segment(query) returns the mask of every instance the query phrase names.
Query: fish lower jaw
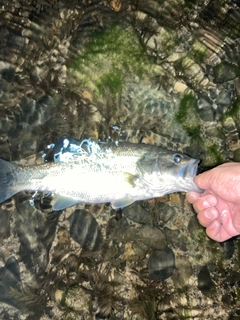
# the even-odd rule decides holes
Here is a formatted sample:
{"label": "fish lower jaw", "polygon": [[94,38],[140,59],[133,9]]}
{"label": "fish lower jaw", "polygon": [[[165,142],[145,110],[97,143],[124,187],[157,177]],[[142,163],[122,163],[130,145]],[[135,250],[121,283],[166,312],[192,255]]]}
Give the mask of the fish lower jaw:
{"label": "fish lower jaw", "polygon": [[183,188],[182,189],[181,191],[184,192],[194,192],[201,193],[205,190],[200,189],[194,182],[195,181],[192,181]]}

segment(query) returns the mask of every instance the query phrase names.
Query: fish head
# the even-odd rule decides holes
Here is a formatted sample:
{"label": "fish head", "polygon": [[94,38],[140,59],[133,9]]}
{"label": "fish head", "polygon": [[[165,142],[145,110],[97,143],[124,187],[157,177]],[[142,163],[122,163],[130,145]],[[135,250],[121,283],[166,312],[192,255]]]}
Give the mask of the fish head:
{"label": "fish head", "polygon": [[169,152],[162,156],[160,155],[158,158],[154,169],[160,181],[166,178],[173,185],[170,185],[170,192],[177,192],[181,191],[186,192],[191,191],[200,192],[204,191],[196,185],[193,180],[196,176],[198,167],[200,160],[192,158],[185,154],[181,153],[171,153]]}
{"label": "fish head", "polygon": [[185,154],[181,153],[175,153],[168,150],[162,149],[155,158],[155,161],[152,156],[149,159],[149,155],[145,155],[139,162],[139,167],[141,171],[142,175],[142,180],[144,180],[150,188],[160,194],[165,194],[177,192],[186,192],[193,191],[201,193],[204,191],[196,185],[193,180],[197,173],[198,165],[200,160],[192,158]]}

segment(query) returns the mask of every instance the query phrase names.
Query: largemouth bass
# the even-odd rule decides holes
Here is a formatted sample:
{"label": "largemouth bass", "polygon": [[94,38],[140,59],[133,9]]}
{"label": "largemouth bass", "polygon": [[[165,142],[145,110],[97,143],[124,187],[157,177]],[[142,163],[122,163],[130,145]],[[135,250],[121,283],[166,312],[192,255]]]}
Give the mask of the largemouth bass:
{"label": "largemouth bass", "polygon": [[[157,146],[144,144],[137,144],[125,142],[99,143],[84,140],[77,149],[71,148],[70,141],[66,138],[60,151],[54,155],[56,162],[49,163],[33,166],[22,166],[0,159],[0,203],[21,191],[31,191],[48,192],[53,195],[52,210],[61,210],[67,207],[80,203],[92,204],[97,203],[110,203],[114,209],[123,208],[138,200],[149,199],[180,191],[186,192],[191,191],[202,192],[193,181],[196,174],[199,161],[181,153],[176,153]],[[70,151],[64,153],[64,149]]]}

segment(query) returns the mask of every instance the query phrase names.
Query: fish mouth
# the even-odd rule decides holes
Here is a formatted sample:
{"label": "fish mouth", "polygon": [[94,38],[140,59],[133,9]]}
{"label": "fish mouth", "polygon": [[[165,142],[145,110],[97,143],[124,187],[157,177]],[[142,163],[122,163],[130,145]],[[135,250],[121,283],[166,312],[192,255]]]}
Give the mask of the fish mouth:
{"label": "fish mouth", "polygon": [[180,171],[180,176],[181,174],[182,178],[189,181],[188,186],[188,190],[186,191],[194,191],[199,193],[203,193],[204,191],[204,190],[200,188],[195,184],[193,180],[196,176],[197,175],[198,165],[200,161],[201,160],[195,159],[190,159],[187,165],[183,167]]}
{"label": "fish mouth", "polygon": [[197,175],[198,165],[200,162],[200,160],[196,159],[192,159],[189,161],[189,165],[188,163],[186,170],[187,168],[187,176],[189,176],[193,178]]}

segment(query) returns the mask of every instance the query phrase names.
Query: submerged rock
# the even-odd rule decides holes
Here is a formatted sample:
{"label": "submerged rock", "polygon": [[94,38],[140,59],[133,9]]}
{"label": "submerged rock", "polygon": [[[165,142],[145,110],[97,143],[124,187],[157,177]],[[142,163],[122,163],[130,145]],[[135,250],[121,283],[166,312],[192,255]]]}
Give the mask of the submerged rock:
{"label": "submerged rock", "polygon": [[21,286],[20,271],[19,263],[16,259],[16,258],[12,256],[6,262],[4,266],[0,268],[0,301],[8,303],[14,306],[20,307],[19,306],[18,302],[14,299],[12,298],[13,292],[12,294],[12,290],[20,290]]}
{"label": "submerged rock", "polygon": [[84,249],[92,251],[98,250],[101,248],[102,242],[102,236],[97,222],[91,213],[85,210],[75,210],[71,215],[69,219],[70,225],[70,229],[69,233],[72,238],[81,245]]}
{"label": "submerged rock", "polygon": [[211,296],[215,291],[215,287],[214,283],[211,278],[208,268],[205,265],[200,271],[198,275],[198,285],[199,291],[200,289],[202,293],[208,296],[209,295]]}
{"label": "submerged rock", "polygon": [[168,278],[171,277],[175,268],[175,256],[172,250],[168,247],[167,247],[163,250],[159,251],[157,250],[153,251],[148,260],[148,264],[147,264],[149,272],[149,278],[152,280],[163,280]]}
{"label": "submerged rock", "polygon": [[215,117],[214,115],[214,111],[211,100],[206,96],[201,94],[198,98],[198,111],[199,115],[203,121],[214,121]]}
{"label": "submerged rock", "polygon": [[[88,1],[10,1],[0,0],[0,145],[1,157],[15,161],[21,158],[21,164],[44,163],[41,157],[44,147],[64,135],[77,139],[123,140],[156,144],[175,151],[182,151],[202,160],[202,170],[225,161],[239,160],[239,101],[235,98],[239,95],[239,13],[237,1],[140,1]],[[239,262],[238,238],[223,247],[210,240],[198,222],[195,214],[183,195],[171,196],[135,204],[116,214],[107,206],[78,206],[59,212],[51,212],[51,196],[37,194],[34,207],[29,205],[30,194],[22,194],[1,205],[0,216],[0,301],[0,319],[104,319],[108,318],[127,319],[233,319],[238,317],[239,309],[237,304],[239,275],[235,268]]]}
{"label": "submerged rock", "polygon": [[223,62],[217,65],[213,68],[214,72],[215,79],[214,79],[216,83],[221,83],[226,82],[230,80],[232,80],[236,78],[240,75],[240,68],[236,65],[231,63],[225,62]]}

